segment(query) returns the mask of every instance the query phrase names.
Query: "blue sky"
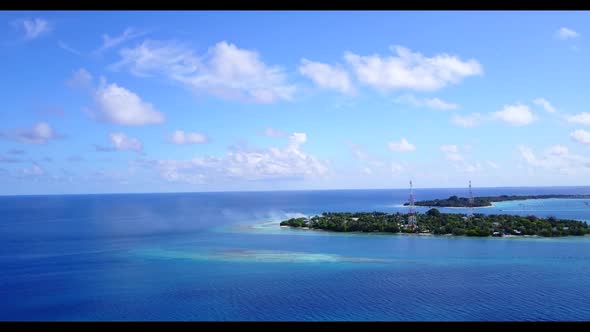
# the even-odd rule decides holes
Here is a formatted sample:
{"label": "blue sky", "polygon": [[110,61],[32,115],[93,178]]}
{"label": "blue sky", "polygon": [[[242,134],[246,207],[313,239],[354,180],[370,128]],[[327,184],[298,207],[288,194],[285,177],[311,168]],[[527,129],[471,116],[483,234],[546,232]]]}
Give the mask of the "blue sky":
{"label": "blue sky", "polygon": [[589,54],[590,14],[583,12],[409,12],[271,12],[4,12],[0,14],[0,44],[3,102],[0,112],[0,195],[69,193],[388,188],[404,188],[412,178],[415,187],[464,187],[470,179],[475,186],[542,186],[587,185],[590,173],[590,96],[586,92],[590,75]]}

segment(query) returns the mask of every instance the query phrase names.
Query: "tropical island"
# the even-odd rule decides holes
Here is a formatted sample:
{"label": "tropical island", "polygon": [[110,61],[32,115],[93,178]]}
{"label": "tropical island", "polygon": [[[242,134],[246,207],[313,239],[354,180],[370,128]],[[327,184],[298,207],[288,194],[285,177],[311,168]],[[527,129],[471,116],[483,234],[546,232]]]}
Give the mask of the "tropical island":
{"label": "tropical island", "polygon": [[416,224],[409,224],[411,214],[375,212],[358,212],[354,213],[344,212],[326,212],[310,218],[293,218],[282,221],[279,225],[307,229],[315,229],[339,232],[369,232],[426,234],[485,237],[492,236],[539,236],[544,237],[579,236],[590,234],[589,225],[582,221],[554,218],[556,217],[541,218],[531,215],[526,217],[522,216],[501,214],[493,215],[475,214],[471,216],[455,213],[441,213],[437,208],[432,208],[424,214],[415,214],[417,222]]}
{"label": "tropical island", "polygon": [[[473,197],[473,202],[471,205],[468,198],[462,197],[452,196],[447,199],[441,199],[417,201],[413,204],[417,206],[436,207],[491,207],[493,202],[536,199],[548,199],[552,198],[567,199],[590,199],[590,195],[528,195],[524,196],[510,195],[501,195],[501,196]],[[409,205],[409,203],[404,203],[405,207]]]}

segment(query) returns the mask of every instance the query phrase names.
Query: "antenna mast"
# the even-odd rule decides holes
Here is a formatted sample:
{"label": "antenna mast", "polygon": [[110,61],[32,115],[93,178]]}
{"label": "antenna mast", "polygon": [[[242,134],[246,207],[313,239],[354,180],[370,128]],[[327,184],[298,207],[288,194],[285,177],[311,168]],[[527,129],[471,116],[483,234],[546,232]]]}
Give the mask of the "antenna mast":
{"label": "antenna mast", "polygon": [[414,206],[414,202],[413,185],[411,179],[410,182],[410,191],[409,204],[408,223],[413,228],[416,224],[416,215]]}
{"label": "antenna mast", "polygon": [[473,210],[474,200],[472,191],[471,180],[469,180],[469,215],[467,216],[472,217],[473,215]]}

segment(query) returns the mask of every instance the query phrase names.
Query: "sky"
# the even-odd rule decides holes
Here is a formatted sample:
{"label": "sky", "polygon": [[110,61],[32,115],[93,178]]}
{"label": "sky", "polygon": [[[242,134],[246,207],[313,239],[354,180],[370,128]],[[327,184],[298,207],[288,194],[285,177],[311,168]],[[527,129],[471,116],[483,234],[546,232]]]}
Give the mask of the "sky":
{"label": "sky", "polygon": [[253,11],[243,12],[221,11],[136,11],[0,12],[0,62],[2,102],[0,109],[0,195],[47,194],[407,188],[411,179],[416,188],[466,187],[470,179],[475,187],[550,186],[588,185],[590,181],[590,84],[590,13],[549,11],[488,12],[466,11]]}

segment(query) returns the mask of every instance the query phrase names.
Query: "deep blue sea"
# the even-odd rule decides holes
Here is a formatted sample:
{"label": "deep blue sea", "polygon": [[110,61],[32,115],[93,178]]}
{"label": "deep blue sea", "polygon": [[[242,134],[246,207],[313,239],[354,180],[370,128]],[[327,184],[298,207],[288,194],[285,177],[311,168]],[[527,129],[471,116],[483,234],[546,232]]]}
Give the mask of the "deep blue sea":
{"label": "deep blue sea", "polygon": [[[0,320],[34,321],[123,320],[241,321],[457,321],[590,320],[590,237],[544,238],[480,238],[370,234],[337,234],[328,232],[280,228],[277,222],[293,216],[316,214],[326,211],[407,211],[399,205],[408,200],[408,190],[340,190],[320,191],[34,196],[0,196]],[[498,203],[495,207],[478,209],[481,213],[504,213],[590,220],[590,200],[566,200],[553,199]],[[474,188],[475,196],[511,194],[590,194],[590,187],[550,188]],[[416,200],[468,195],[467,189],[415,189]],[[460,209],[440,209],[446,212],[466,212]]]}

